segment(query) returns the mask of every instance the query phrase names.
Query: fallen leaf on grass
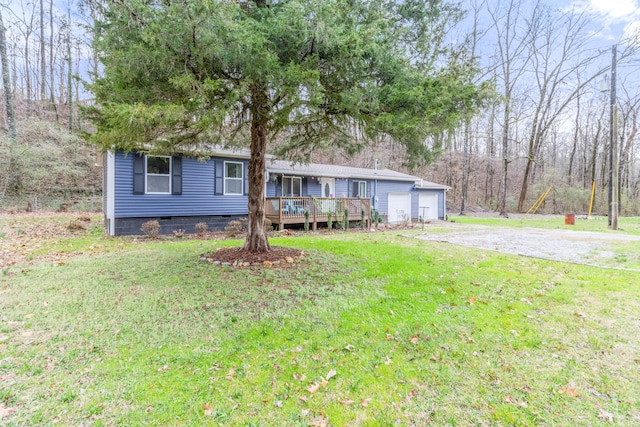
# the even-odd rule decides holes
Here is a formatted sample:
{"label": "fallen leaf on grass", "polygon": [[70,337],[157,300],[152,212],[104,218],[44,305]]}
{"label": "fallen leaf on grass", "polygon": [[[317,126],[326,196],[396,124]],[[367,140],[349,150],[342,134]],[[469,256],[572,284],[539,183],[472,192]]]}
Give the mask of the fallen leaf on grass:
{"label": "fallen leaf on grass", "polygon": [[354,350],[354,346],[350,344],[348,344],[348,345],[344,347],[344,350],[351,352]]}
{"label": "fallen leaf on grass", "polygon": [[363,407],[367,407],[370,403],[372,400],[372,398],[367,398],[365,399],[359,404]]}
{"label": "fallen leaf on grass", "polygon": [[234,368],[231,368],[227,374],[226,377],[227,380],[232,380],[236,373]]}
{"label": "fallen leaf on grass", "polygon": [[559,393],[563,393],[571,397],[575,397],[579,396],[579,394],[577,390],[574,388],[566,387],[559,390]]}
{"label": "fallen leaf on grass", "polygon": [[293,376],[295,380],[300,381],[304,381],[306,379],[306,375],[302,374],[294,373]]}
{"label": "fallen leaf on grass", "polygon": [[527,409],[528,405],[525,401],[521,400],[517,401],[512,398],[511,396],[507,396],[505,399],[505,402],[511,404],[520,406]]}
{"label": "fallen leaf on grass", "polygon": [[15,409],[13,408],[7,408],[2,405],[0,405],[0,418],[2,418],[10,416],[15,413]]}
{"label": "fallen leaf on grass", "polygon": [[326,379],[322,378],[322,382],[321,380],[320,385],[324,388],[326,388],[328,384],[328,381]]}
{"label": "fallen leaf on grass", "polygon": [[212,416],[213,414],[213,409],[210,405],[206,404],[203,404],[202,407],[204,411],[204,415],[207,416]]}
{"label": "fallen leaf on grass", "polygon": [[340,403],[347,406],[353,405],[355,402],[352,400],[344,399],[346,400],[339,400],[339,404]]}
{"label": "fallen leaf on grass", "polygon": [[312,384],[307,388],[307,391],[312,394],[318,391],[320,384],[316,382]]}
{"label": "fallen leaf on grass", "polygon": [[335,369],[331,369],[326,376],[326,380],[329,380],[337,375],[337,373]]}
{"label": "fallen leaf on grass", "polygon": [[578,317],[583,318],[587,317],[587,315],[583,313],[579,312],[577,312],[574,314]]}
{"label": "fallen leaf on grass", "polygon": [[327,427],[329,424],[329,420],[327,416],[325,419],[325,417],[321,415],[319,416],[314,418],[309,424],[310,426],[315,427]]}
{"label": "fallen leaf on grass", "polygon": [[477,301],[477,298],[475,297],[470,297],[469,300],[469,304],[472,305]]}
{"label": "fallen leaf on grass", "polygon": [[299,399],[306,403],[308,402],[308,400],[307,396],[303,395],[302,395],[298,398],[301,398]]}
{"label": "fallen leaf on grass", "polygon": [[600,409],[599,411],[598,418],[610,423],[613,423],[614,421],[614,416],[613,414],[603,410],[604,409]]}

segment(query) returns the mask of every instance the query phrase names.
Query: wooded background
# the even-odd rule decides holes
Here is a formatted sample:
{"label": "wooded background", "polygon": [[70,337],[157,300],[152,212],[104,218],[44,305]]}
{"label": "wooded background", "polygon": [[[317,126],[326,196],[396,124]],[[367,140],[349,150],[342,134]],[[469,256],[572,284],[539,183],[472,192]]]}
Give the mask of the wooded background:
{"label": "wooded background", "polygon": [[[615,126],[619,160],[620,214],[640,215],[640,174],[637,132],[640,103],[638,31],[630,27],[615,39],[593,36],[605,31],[588,12],[558,8],[553,1],[466,1],[467,14],[456,30],[441,36],[468,41],[469,55],[478,59],[477,83],[489,81],[496,91],[480,114],[424,142],[439,155],[432,164],[409,172],[403,165],[407,162],[402,147],[387,139],[370,146],[350,159],[342,151],[314,152],[311,161],[370,167],[379,166],[404,171],[453,187],[448,194],[449,212],[474,211],[525,212],[551,186],[551,190],[539,213],[587,213],[594,181],[596,192],[594,212],[606,215],[610,138],[612,45],[616,44],[616,79]],[[0,138],[0,209],[63,208],[73,205],[99,210],[101,167],[97,150],[84,144],[81,134],[92,129],[82,118],[79,107],[91,104],[91,96],[82,84],[100,73],[99,56],[92,46],[92,25],[96,10],[89,1],[60,8],[51,0],[21,1],[0,8],[3,97],[1,107],[3,133]],[[15,139],[11,135],[12,123],[16,126]]]}

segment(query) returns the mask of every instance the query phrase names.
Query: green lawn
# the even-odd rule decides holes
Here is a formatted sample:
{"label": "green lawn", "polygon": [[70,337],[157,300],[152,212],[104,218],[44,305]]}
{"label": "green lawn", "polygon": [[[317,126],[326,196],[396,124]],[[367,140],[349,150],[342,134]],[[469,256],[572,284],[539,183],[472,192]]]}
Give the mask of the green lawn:
{"label": "green lawn", "polygon": [[233,269],[200,262],[197,255],[217,247],[240,244],[236,241],[103,239],[98,231],[44,243],[32,251],[77,251],[75,257],[18,264],[0,270],[0,425],[131,425],[330,426],[516,425],[583,426],[640,424],[640,316],[640,292],[637,273],[541,261],[401,237],[396,233],[337,233],[270,239],[274,245],[303,248],[307,256],[290,268]]}

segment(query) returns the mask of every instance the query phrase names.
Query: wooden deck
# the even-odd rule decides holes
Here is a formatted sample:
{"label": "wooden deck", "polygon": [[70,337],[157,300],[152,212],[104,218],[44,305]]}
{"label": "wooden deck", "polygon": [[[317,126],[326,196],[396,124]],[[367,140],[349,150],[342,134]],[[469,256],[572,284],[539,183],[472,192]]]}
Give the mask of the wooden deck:
{"label": "wooden deck", "polygon": [[305,221],[305,212],[309,211],[309,225],[310,223],[315,231],[318,223],[327,223],[329,213],[331,213],[333,223],[341,222],[346,208],[349,212],[349,221],[360,221],[362,218],[362,210],[364,210],[364,217],[367,224],[370,224],[371,212],[371,201],[367,198],[324,198],[302,197],[267,197],[265,207],[265,217],[272,221],[272,225],[277,225],[279,229],[284,229],[286,224],[303,224]]}

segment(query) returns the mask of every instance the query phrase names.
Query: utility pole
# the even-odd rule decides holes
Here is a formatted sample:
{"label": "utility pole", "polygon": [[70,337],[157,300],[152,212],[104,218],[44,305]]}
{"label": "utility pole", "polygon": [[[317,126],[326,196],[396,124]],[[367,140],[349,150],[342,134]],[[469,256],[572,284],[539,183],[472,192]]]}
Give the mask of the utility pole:
{"label": "utility pole", "polygon": [[611,78],[610,99],[610,127],[609,164],[609,186],[608,190],[609,204],[609,214],[608,221],[610,230],[618,230],[618,216],[619,212],[618,201],[618,167],[617,132],[617,114],[616,81],[617,45],[612,45],[612,52]]}

